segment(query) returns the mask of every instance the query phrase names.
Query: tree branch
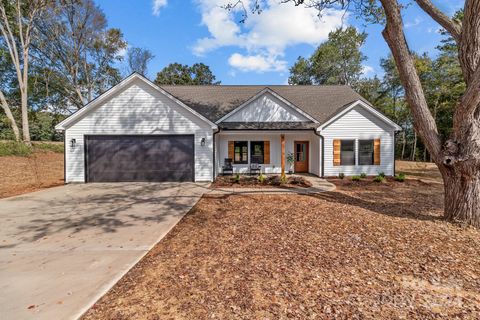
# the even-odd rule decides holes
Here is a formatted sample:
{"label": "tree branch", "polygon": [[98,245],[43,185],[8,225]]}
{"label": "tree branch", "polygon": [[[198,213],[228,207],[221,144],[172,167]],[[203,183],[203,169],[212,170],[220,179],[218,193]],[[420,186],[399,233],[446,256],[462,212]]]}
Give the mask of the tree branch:
{"label": "tree branch", "polygon": [[406,41],[403,29],[403,23],[400,11],[400,7],[397,0],[380,0],[384,9],[386,17],[386,26],[382,33],[391,50],[399,72],[400,78],[405,90],[405,96],[413,115],[415,128],[418,133],[422,138],[433,158],[437,164],[442,164],[442,145],[436,124],[429,110],[420,79],[416,70],[413,56],[411,54]]}
{"label": "tree branch", "polygon": [[445,29],[450,33],[457,43],[459,43],[461,39],[461,25],[453,20],[442,12],[429,0],[415,0],[420,7],[431,17]]}
{"label": "tree branch", "polygon": [[455,127],[461,120],[460,118],[471,117],[475,114],[477,110],[480,106],[480,64],[478,64],[475,71],[471,77],[470,82],[467,86],[466,90],[463,95],[460,102],[457,106],[455,113],[454,122]]}

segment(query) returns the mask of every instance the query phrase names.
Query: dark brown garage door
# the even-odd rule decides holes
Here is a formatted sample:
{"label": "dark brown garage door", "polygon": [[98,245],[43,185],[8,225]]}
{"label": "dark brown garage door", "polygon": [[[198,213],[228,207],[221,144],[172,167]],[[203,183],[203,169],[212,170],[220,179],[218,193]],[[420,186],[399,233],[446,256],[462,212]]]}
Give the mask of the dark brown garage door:
{"label": "dark brown garage door", "polygon": [[86,159],[86,182],[118,182],[151,181],[159,182],[170,181],[194,181],[194,140],[193,135],[165,135],[159,136],[86,136]]}

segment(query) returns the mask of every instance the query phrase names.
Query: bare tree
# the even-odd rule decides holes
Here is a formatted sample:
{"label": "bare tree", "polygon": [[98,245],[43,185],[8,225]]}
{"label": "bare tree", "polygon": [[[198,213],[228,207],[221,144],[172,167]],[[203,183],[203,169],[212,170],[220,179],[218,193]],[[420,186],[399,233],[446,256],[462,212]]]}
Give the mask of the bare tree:
{"label": "bare tree", "polygon": [[115,61],[121,60],[120,52],[127,46],[119,29],[107,29],[107,22],[104,14],[98,6],[91,0],[58,0],[58,5],[50,7],[47,13],[47,17],[38,23],[39,36],[35,40],[34,45],[39,58],[46,62],[56,80],[64,85],[63,95],[67,98],[66,104],[77,108],[81,108],[96,95],[106,90],[120,80],[120,72],[112,66]]}
{"label": "bare tree", "polygon": [[136,72],[143,75],[147,74],[148,67],[148,63],[154,58],[154,55],[147,49],[137,47],[133,47],[128,49],[127,56],[127,61],[129,70],[129,74],[130,73]]}
{"label": "bare tree", "polygon": [[[30,144],[30,137],[28,115],[28,84],[30,53],[32,38],[36,22],[48,5],[49,0],[31,0],[27,1],[15,0],[1,0],[0,5],[0,29],[1,35],[9,53],[12,62],[15,68],[20,95],[20,104],[22,124],[22,138],[25,143]],[[20,140],[20,135],[18,126],[12,114],[10,105],[5,97],[4,93],[0,91],[0,100],[2,107],[11,123],[15,135],[16,141]]]}
{"label": "bare tree", "polygon": [[[442,175],[444,182],[445,195],[444,214],[447,219],[480,227],[480,0],[465,0],[463,23],[447,16],[429,0],[415,0],[418,6],[452,36],[458,46],[459,60],[467,89],[458,101],[455,109],[451,136],[445,140],[439,135],[436,122],[428,107],[425,92],[415,67],[414,57],[408,46],[404,31],[404,26],[401,14],[403,7],[397,0],[282,0],[283,4],[289,2],[314,8],[321,11],[328,8],[351,9],[362,15],[369,21],[380,22],[384,24],[383,36],[393,55],[405,93],[406,99],[413,115],[415,130],[423,141]],[[265,0],[256,0],[248,6],[241,0],[237,0],[224,8],[231,10],[239,5],[244,8],[245,15],[249,12],[260,12]]]}

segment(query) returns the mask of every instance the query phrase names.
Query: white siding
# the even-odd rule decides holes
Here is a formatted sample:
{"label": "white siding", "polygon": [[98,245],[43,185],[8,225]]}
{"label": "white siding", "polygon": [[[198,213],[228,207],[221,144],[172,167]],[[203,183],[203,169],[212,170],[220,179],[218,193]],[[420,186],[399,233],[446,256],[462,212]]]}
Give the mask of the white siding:
{"label": "white siding", "polygon": [[[216,135],[217,149],[216,153],[217,157],[217,166],[216,175],[221,174],[221,168],[225,158],[228,158],[228,141],[270,141],[270,164],[261,165],[263,172],[268,174],[273,173],[281,173],[281,140],[280,135],[285,133],[285,155],[294,151],[294,141],[309,141],[310,150],[309,151],[309,172],[320,176],[320,137],[316,135],[311,131],[306,132],[298,131],[273,132],[263,131],[238,131],[236,132],[222,132]],[[249,164],[234,164],[234,173],[249,173]],[[286,172],[290,167],[286,161]],[[250,160],[250,153],[248,157]]]}
{"label": "white siding", "polygon": [[289,121],[294,122],[311,121],[299,112],[282,101],[270,93],[267,92],[262,95],[227,118],[222,122],[276,122]]}
{"label": "white siding", "polygon": [[[213,132],[210,124],[199,118],[141,80],[135,80],[127,87],[118,93],[112,98],[88,113],[65,131],[65,137],[67,145],[66,152],[66,182],[84,182],[85,173],[84,169],[84,135],[93,134],[118,135],[128,134],[132,135],[195,134],[195,181],[211,181],[213,173]],[[72,138],[76,139],[76,146],[72,149],[69,142]],[[205,146],[200,146],[201,138],[206,138]]]}
{"label": "white siding", "polygon": [[[321,132],[325,139],[324,144],[324,153],[325,159],[324,166],[324,176],[336,176],[340,173],[347,175],[358,175],[363,172],[369,175],[375,175],[382,171],[387,175],[394,175],[394,129],[368,111],[360,106],[356,106],[337,120],[326,127]],[[350,166],[333,166],[333,139],[351,139],[356,140],[356,157],[358,160],[358,140],[365,139],[381,139],[380,165],[358,166],[360,165]]]}

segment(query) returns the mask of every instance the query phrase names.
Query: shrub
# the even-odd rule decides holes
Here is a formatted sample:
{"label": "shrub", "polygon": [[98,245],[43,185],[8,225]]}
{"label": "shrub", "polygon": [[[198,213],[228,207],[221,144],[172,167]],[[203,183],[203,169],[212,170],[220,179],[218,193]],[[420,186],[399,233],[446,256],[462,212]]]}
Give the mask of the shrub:
{"label": "shrub", "polygon": [[379,174],[378,172],[378,176],[380,176],[384,178],[385,178],[385,173],[384,172],[380,172]]}
{"label": "shrub", "polygon": [[241,174],[237,173],[234,178],[234,182],[236,183],[240,183],[240,175]]}
{"label": "shrub", "polygon": [[360,175],[360,179],[361,178],[363,179],[367,177],[367,174],[364,172],[363,171]]}
{"label": "shrub", "polygon": [[0,142],[0,156],[27,156],[31,155],[32,151],[31,147],[22,142],[10,141],[6,141],[8,142]]}
{"label": "shrub", "polygon": [[260,174],[258,178],[258,181],[262,184],[264,184],[266,181],[266,176],[261,173]]}
{"label": "shrub", "polygon": [[274,175],[276,176],[272,176],[268,177],[268,183],[272,185],[276,185],[277,186],[281,184],[281,181],[280,176]]}
{"label": "shrub", "polygon": [[344,179],[345,175],[344,173],[339,173],[338,177],[341,179]]}
{"label": "shrub", "polygon": [[380,182],[381,183],[385,182],[385,176],[383,176],[379,174],[379,175],[374,178],[375,183],[376,182]]}
{"label": "shrub", "polygon": [[57,153],[64,153],[64,145],[61,143],[56,143],[40,142],[36,142],[38,143],[34,143],[33,147],[37,150],[49,151]]}
{"label": "shrub", "polygon": [[352,182],[353,181],[360,181],[361,180],[360,176],[355,176],[357,175],[351,177]]}
{"label": "shrub", "polygon": [[406,177],[407,176],[403,173],[399,173],[399,174],[395,176],[395,180],[399,182],[404,182]]}
{"label": "shrub", "polygon": [[288,181],[288,179],[286,175],[284,173],[282,176],[281,174],[280,180],[280,184],[286,184]]}

